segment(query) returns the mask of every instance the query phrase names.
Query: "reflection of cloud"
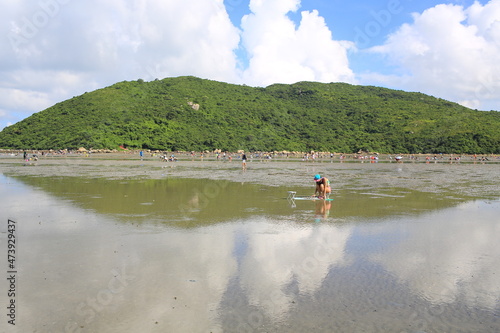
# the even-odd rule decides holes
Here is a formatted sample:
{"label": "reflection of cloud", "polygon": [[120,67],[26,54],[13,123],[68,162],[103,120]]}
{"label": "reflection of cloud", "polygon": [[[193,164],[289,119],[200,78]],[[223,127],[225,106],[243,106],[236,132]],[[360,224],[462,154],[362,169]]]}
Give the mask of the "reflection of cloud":
{"label": "reflection of cloud", "polygon": [[249,231],[248,250],[242,262],[241,273],[241,283],[251,304],[264,308],[267,314],[273,318],[279,318],[287,313],[296,293],[287,296],[286,287],[296,283],[300,294],[312,294],[320,287],[331,266],[342,264],[345,260],[345,246],[351,232],[349,228],[341,228],[328,225],[312,225],[299,228],[289,225],[262,223],[260,224],[252,224]]}
{"label": "reflection of cloud", "polygon": [[433,303],[450,303],[460,296],[465,297],[468,303],[491,308],[495,307],[500,296],[500,248],[498,244],[500,233],[500,226],[498,222],[499,203],[487,204],[473,202],[461,205],[459,209],[445,210],[430,214],[424,217],[428,223],[413,223],[409,221],[405,225],[405,231],[410,237],[384,253],[373,256],[374,260],[382,264],[400,279],[408,283],[415,291]]}
{"label": "reflection of cloud", "polygon": [[[5,180],[0,177],[0,209],[18,222],[18,239],[19,275],[22,279],[22,288],[17,296],[17,302],[23,306],[18,318],[20,331],[28,332],[40,329],[53,332],[73,331],[92,332],[130,331],[195,332],[210,331],[217,332],[217,306],[221,301],[230,279],[236,273],[236,260],[233,255],[234,239],[234,230],[221,225],[205,228],[182,230],[151,227],[146,225],[118,224],[114,220],[87,210],[78,208],[68,201],[61,200],[8,179],[10,183],[3,187]],[[7,234],[1,233],[2,240]],[[0,286],[4,289],[5,280]]]}
{"label": "reflection of cloud", "polygon": [[276,319],[286,315],[296,295],[311,295],[320,288],[332,265],[339,265],[345,262],[345,247],[352,229],[328,224],[309,224],[281,223],[266,217],[259,220],[253,217],[243,223],[229,223],[189,229],[172,228],[158,224],[119,223],[114,219],[91,210],[79,208],[72,203],[13,181],[4,187],[4,179],[0,178],[0,208],[19,220],[20,256],[22,287],[18,300],[23,310],[19,318],[22,332],[39,329],[56,332],[82,328],[82,332],[95,331],[221,332],[224,324],[220,311],[224,308],[224,297],[230,298],[231,282],[236,276],[250,304],[262,309],[262,313]]}
{"label": "reflection of cloud", "polygon": [[[56,241],[61,246],[49,246],[54,238],[35,241],[33,245],[42,255],[43,260],[38,260],[31,255],[23,255],[23,291],[18,301],[23,305],[23,313],[29,313],[31,319],[22,317],[23,331],[32,331],[40,327],[48,327],[52,331],[64,331],[66,325],[84,326],[87,332],[111,332],[121,327],[121,331],[139,332],[149,327],[146,331],[179,332],[200,332],[209,331],[218,332],[217,311],[230,279],[236,273],[236,263],[233,253],[233,230],[216,225],[196,232],[183,230],[179,231],[172,230],[144,233],[145,229],[133,230],[127,225],[125,235],[110,228],[97,228],[97,233],[107,230],[107,237],[93,237],[89,234],[83,235],[81,240],[73,240],[74,248],[68,243],[72,240]],[[125,284],[113,280],[118,272],[130,277]],[[107,292],[111,286],[112,293]]]}
{"label": "reflection of cloud", "polygon": [[[230,279],[236,272],[236,260],[233,255],[234,237],[234,230],[223,225],[219,225],[190,231],[183,230],[177,231],[169,230],[149,239],[153,242],[146,246],[142,245],[143,249],[139,255],[144,261],[136,268],[140,279],[134,286],[128,298],[134,302],[133,307],[126,306],[120,314],[123,320],[128,321],[127,330],[137,332],[144,330],[144,324],[158,322],[154,327],[157,331],[168,332],[190,332],[219,331],[217,323],[218,314],[217,309],[222,300]],[[136,315],[137,311],[144,309],[139,320]],[[141,246],[139,241],[136,246]]]}

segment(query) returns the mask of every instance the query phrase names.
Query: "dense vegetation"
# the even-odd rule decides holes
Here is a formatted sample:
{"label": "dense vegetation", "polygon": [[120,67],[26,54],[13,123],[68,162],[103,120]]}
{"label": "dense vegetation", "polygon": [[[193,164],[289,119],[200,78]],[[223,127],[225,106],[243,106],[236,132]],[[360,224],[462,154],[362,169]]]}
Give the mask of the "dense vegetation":
{"label": "dense vegetation", "polygon": [[123,82],[64,101],[4,129],[0,134],[0,147],[17,149],[114,148],[121,146],[129,148],[196,151],[219,149],[231,151],[242,149],[254,151],[270,151],[274,150],[356,152],[360,150],[393,153],[500,153],[500,112],[472,110],[450,102],[419,93],[411,93],[370,86],[355,86],[343,83],[325,83],[302,82],[290,85],[278,84],[263,88],[236,85],[189,77],[179,77],[147,82],[142,81]]}

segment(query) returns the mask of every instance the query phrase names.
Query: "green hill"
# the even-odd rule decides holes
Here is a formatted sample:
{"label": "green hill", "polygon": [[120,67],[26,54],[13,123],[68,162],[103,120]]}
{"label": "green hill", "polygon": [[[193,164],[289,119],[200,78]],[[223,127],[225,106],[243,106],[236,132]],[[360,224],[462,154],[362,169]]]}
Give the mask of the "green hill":
{"label": "green hill", "polygon": [[0,148],[27,149],[56,149],[86,147],[95,149],[125,147],[147,149],[196,151],[218,149],[235,151],[239,149],[269,151],[278,150],[355,152],[361,150],[395,153],[500,153],[500,112],[471,110],[460,105],[419,93],[411,93],[370,86],[355,86],[343,83],[325,83],[302,82],[290,85],[278,84],[263,88],[236,85],[190,77],[180,77],[146,82],[142,81],[122,82],[64,101],[4,129],[0,134]]}

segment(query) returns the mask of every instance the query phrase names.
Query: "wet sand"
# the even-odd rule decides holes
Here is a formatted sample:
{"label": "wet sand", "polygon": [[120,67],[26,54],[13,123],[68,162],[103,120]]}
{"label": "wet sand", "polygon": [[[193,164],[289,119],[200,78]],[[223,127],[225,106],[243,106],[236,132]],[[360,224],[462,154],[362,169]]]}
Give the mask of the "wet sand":
{"label": "wet sand", "polygon": [[6,175],[51,177],[74,176],[93,178],[120,179],[149,179],[186,178],[220,180],[276,186],[286,186],[292,189],[307,187],[311,187],[313,175],[318,173],[330,179],[333,189],[369,189],[406,188],[423,192],[446,193],[462,197],[479,198],[496,198],[500,196],[500,164],[495,162],[482,163],[478,162],[433,161],[429,163],[408,161],[401,163],[391,162],[386,160],[375,163],[368,161],[342,161],[325,159],[316,161],[287,160],[267,160],[249,159],[247,171],[243,171],[239,160],[227,161],[219,161],[212,159],[201,160],[198,158],[191,160],[186,159],[175,162],[165,162],[156,157],[148,157],[141,161],[137,155],[119,154],[93,154],[89,157],[77,156],[64,156],[43,157],[36,161],[25,162],[19,157],[0,157],[0,171]]}

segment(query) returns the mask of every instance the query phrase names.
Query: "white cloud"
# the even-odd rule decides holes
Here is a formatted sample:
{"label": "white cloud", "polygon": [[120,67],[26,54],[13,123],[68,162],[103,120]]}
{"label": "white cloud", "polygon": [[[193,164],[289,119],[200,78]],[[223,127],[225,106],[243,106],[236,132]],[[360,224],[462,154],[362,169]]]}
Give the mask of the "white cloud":
{"label": "white cloud", "polygon": [[184,75],[192,75],[219,80],[230,81],[235,81],[236,56],[233,51],[238,47],[239,39],[239,31],[231,23],[224,6],[222,0],[207,1],[190,0],[186,2],[162,1],[142,1],[141,6],[139,33],[142,38],[137,53],[137,62],[150,74],[157,73],[159,77]]}
{"label": "white cloud", "polygon": [[3,105],[11,110],[13,109],[22,111],[23,110],[31,110],[39,107],[44,105],[48,106],[49,102],[47,94],[35,91],[16,89],[4,89],[0,88],[0,97]]}
{"label": "white cloud", "polygon": [[[241,31],[232,24],[222,0],[122,0],[98,1],[42,0],[38,2],[20,0],[3,4],[0,16],[0,35],[7,37],[0,41],[0,115],[0,128],[63,100],[124,80],[151,79],[185,75],[190,75],[228,82],[264,86],[275,83],[291,83],[304,80],[326,82],[357,82],[349,64],[348,51],[355,48],[353,42],[335,40],[321,13],[315,10],[301,12],[299,21],[295,22],[289,17],[301,7],[301,0],[251,0],[248,5],[251,12],[242,19]],[[387,56],[391,64],[397,64],[401,70],[400,74],[383,75],[374,68],[373,73],[359,75],[363,83],[383,85],[399,89],[420,91],[462,103],[467,106],[488,109],[500,106],[500,66],[496,58],[500,50],[500,0],[492,0],[485,5],[475,3],[467,8],[451,5],[440,5],[415,15],[412,23],[401,26],[383,45],[369,50]],[[236,55],[237,50],[249,61],[242,66]]]}
{"label": "white cloud", "polygon": [[[73,96],[121,81],[142,78],[148,80],[170,76],[191,75],[218,80],[233,82],[237,81],[235,50],[239,43],[239,31],[232,24],[221,0],[204,1],[196,0],[175,1],[151,0],[138,0],[134,1],[116,0],[103,2],[92,0],[83,2],[64,0],[44,0],[34,3],[25,0],[7,3],[0,15],[0,33],[6,37],[0,48],[0,95],[0,109],[21,113],[28,115]],[[0,127],[5,126],[6,117],[0,117]]]}
{"label": "white cloud", "polygon": [[[286,14],[297,11],[301,0],[250,1],[251,14],[243,18],[242,33],[231,22],[222,0],[188,0],[184,1],[142,0],[115,0],[104,2],[93,0],[83,2],[64,0],[45,0],[35,3],[24,0],[7,4],[0,15],[0,33],[8,37],[0,49],[0,69],[4,74],[0,80],[1,109],[27,116],[65,99],[124,80],[165,78],[173,76],[190,75],[222,81],[255,85],[266,85],[278,82],[290,83],[303,80],[328,82],[337,81],[354,81],[354,76],[348,65],[347,50],[352,44],[335,41],[323,18],[317,11],[304,11],[298,27]],[[249,67],[241,74],[235,53],[240,44],[240,37],[249,55]],[[0,128],[6,124],[6,117],[0,117]]]}
{"label": "white cloud", "polygon": [[13,117],[20,117],[24,118],[30,116],[33,112],[37,112],[45,109],[60,101],[84,92],[82,89],[89,91],[100,88],[99,84],[93,80],[91,75],[79,72],[72,72],[60,70],[51,70],[15,69],[3,75],[0,81],[0,109],[6,110],[0,114],[0,127],[9,126],[11,120],[17,120]]}
{"label": "white cloud", "polygon": [[414,14],[412,23],[401,26],[399,30],[390,36],[384,45],[372,48],[371,51],[386,55],[389,60],[400,66],[403,73],[399,78],[389,77],[386,82],[392,82],[394,86],[408,90],[417,90],[451,100],[460,102],[465,105],[484,108],[499,104],[498,96],[500,92],[500,65],[497,58],[500,53],[500,0],[493,0],[483,6],[477,2],[469,8],[453,5],[439,5],[429,9],[420,14]]}
{"label": "white cloud", "polygon": [[347,50],[353,44],[333,40],[332,35],[324,20],[317,11],[302,11],[300,23],[297,28],[287,14],[294,12],[299,8],[300,0],[274,0],[270,1],[252,0],[250,4],[251,14],[244,16],[242,22],[242,42],[248,54],[249,64],[243,75],[244,80],[247,84],[264,86],[275,83],[292,83],[306,80],[310,81],[331,82],[336,81],[353,82],[355,77],[348,65]]}
{"label": "white cloud", "polygon": [[[167,76],[182,75],[188,72],[204,77],[209,76],[218,76],[225,79],[233,75],[235,57],[232,51],[237,47],[239,40],[238,31],[231,23],[221,0],[203,1],[196,0],[176,1],[132,1],[118,0],[103,2],[92,0],[84,2],[70,2],[60,6],[54,15],[48,15],[48,24],[37,23],[37,12],[44,13],[43,6],[26,9],[24,13],[17,13],[17,19],[11,20],[9,35],[17,37],[18,42],[11,43],[16,56],[35,68],[44,67],[61,68],[112,76],[113,80],[136,78],[145,72],[145,67],[172,62],[165,70]],[[36,27],[30,34],[29,25]],[[227,61],[220,61],[223,56]]]}

